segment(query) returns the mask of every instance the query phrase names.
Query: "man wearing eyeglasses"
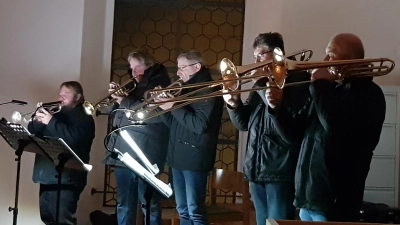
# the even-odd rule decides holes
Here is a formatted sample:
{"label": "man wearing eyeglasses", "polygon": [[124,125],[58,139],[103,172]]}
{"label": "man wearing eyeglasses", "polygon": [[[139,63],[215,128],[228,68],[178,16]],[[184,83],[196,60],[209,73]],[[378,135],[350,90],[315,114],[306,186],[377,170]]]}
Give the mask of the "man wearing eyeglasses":
{"label": "man wearing eyeglasses", "polygon": [[[265,224],[266,219],[295,219],[295,209],[293,205],[294,197],[294,179],[295,169],[300,147],[302,134],[298,132],[299,140],[295,142],[291,142],[282,138],[280,133],[275,127],[274,122],[286,116],[297,117],[308,98],[308,90],[301,86],[295,87],[287,87],[283,89],[278,88],[273,81],[268,81],[268,77],[256,81],[253,87],[261,87],[270,86],[266,90],[251,92],[245,103],[242,103],[239,95],[232,95],[228,92],[223,97],[227,104],[228,111],[231,119],[235,127],[242,131],[248,131],[247,146],[243,170],[245,177],[250,183],[250,189],[255,208],[257,225]],[[253,50],[255,62],[261,62],[269,60],[273,57],[272,51],[278,46],[284,53],[284,43],[280,33],[260,33],[255,39],[253,45]],[[309,73],[290,74],[286,80],[286,83],[302,80],[310,79]],[[252,75],[266,75],[270,73],[268,66],[252,71]],[[299,127],[302,127],[299,122]]]}
{"label": "man wearing eyeglasses", "polygon": [[[170,127],[170,133],[167,160],[169,165],[172,169],[173,184],[177,210],[180,215],[180,225],[200,225],[209,224],[207,218],[205,207],[207,178],[215,163],[216,150],[223,108],[223,99],[219,97],[194,102],[188,105],[181,107],[161,116],[162,120]],[[192,50],[178,55],[178,69],[177,74],[187,85],[192,84],[213,81],[209,69],[204,67],[204,61],[201,53]],[[169,110],[174,103],[165,103],[159,106],[163,110]],[[203,92],[191,95],[192,96],[208,94],[217,90],[211,88]],[[181,95],[185,94],[195,89],[183,89]],[[169,98],[159,98],[155,101],[163,101]],[[170,100],[174,97],[170,96]]]}

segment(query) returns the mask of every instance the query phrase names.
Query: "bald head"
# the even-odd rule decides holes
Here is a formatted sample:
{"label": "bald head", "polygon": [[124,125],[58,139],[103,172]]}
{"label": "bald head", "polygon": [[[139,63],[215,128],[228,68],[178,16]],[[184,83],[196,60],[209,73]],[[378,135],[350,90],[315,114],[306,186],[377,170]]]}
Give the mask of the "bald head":
{"label": "bald head", "polygon": [[349,33],[342,33],[336,35],[332,37],[326,49],[327,57],[329,56],[330,60],[338,60],[359,59],[363,59],[364,57],[364,50],[363,45],[361,39],[357,36],[353,34]]}

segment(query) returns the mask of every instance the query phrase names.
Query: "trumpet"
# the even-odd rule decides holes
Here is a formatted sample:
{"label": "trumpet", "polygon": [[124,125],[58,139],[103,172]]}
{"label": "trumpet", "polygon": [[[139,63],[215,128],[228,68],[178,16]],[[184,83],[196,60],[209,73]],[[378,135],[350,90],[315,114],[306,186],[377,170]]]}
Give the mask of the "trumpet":
{"label": "trumpet", "polygon": [[[229,59],[225,58],[220,62],[220,67],[223,80],[182,86],[181,89],[189,88],[204,87],[196,90],[201,90],[204,88],[211,88],[217,85],[221,85],[229,93],[225,93],[221,90],[214,93],[205,95],[185,98],[177,98],[159,102],[157,103],[161,104],[169,102],[178,102],[195,101],[215,97],[222,96],[226,94],[236,94],[253,91],[263,90],[267,87],[261,87],[239,90],[237,88],[241,82],[246,81],[263,78],[267,78],[274,83],[277,87],[281,89],[287,86],[292,86],[311,82],[311,80],[286,84],[285,81],[288,71],[305,71],[318,68],[328,68],[329,71],[339,79],[345,79],[351,77],[360,77],[381,76],[389,74],[394,68],[395,64],[393,60],[386,58],[365,59],[345,60],[324,61],[316,62],[300,62],[288,59],[284,57],[283,53],[279,48],[275,48],[273,52],[273,58],[270,60],[242,66],[235,66]],[[270,73],[254,76],[242,76],[252,70],[267,66],[270,68]],[[169,89],[167,88],[160,91],[169,91]]]}
{"label": "trumpet", "polygon": [[[180,95],[182,90],[180,87],[184,84],[183,80],[180,78],[165,88],[173,88],[173,90],[166,92],[159,92],[153,93],[150,95],[146,95],[150,93],[145,91],[144,96],[144,101],[136,106],[130,109],[126,112],[126,116],[127,116],[129,120],[142,120],[154,110],[159,106],[153,100],[157,97],[169,97],[169,95],[176,97]],[[149,105],[154,105],[152,106]]]}
{"label": "trumpet", "polygon": [[25,113],[21,113],[17,111],[13,111],[11,115],[11,119],[13,123],[20,123],[21,121],[25,121],[23,122],[27,123],[32,119],[34,118],[37,111],[41,111],[41,108],[45,109],[47,111],[51,114],[54,114],[60,112],[62,107],[61,103],[63,102],[59,101],[55,101],[57,102],[53,102],[43,103],[36,109],[32,111]]}
{"label": "trumpet", "polygon": [[97,103],[93,104],[86,100],[83,104],[84,109],[87,115],[92,115],[90,116],[96,115],[96,112],[102,108],[106,108],[110,106],[115,102],[116,102],[116,99],[111,96],[116,95],[121,97],[125,97],[128,96],[130,92],[131,92],[136,88],[137,84],[135,80],[130,80],[118,87],[108,95],[99,101]]}

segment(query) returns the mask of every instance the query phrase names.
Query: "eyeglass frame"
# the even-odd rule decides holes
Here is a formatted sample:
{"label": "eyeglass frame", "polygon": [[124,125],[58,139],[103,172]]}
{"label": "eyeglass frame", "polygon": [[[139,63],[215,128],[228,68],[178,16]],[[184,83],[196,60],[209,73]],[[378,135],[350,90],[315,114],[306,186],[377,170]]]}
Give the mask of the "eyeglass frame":
{"label": "eyeglass frame", "polygon": [[262,56],[273,51],[274,50],[266,50],[268,51],[263,51],[259,53],[255,56],[253,54],[253,59],[256,60],[260,60]]}
{"label": "eyeglass frame", "polygon": [[177,67],[177,70],[181,70],[182,71],[186,68],[190,66],[192,66],[198,63],[199,63],[201,62],[196,62],[185,66]]}

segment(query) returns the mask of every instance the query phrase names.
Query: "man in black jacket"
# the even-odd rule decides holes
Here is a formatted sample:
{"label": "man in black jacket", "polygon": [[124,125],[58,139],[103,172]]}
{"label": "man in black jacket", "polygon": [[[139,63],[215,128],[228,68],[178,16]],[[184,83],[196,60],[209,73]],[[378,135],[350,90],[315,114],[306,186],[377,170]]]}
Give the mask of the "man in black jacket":
{"label": "man in black jacket", "polygon": [[[35,119],[28,124],[28,130],[32,133],[38,136],[48,136],[62,138],[68,145],[80,158],[85,163],[89,163],[89,155],[92,143],[95,136],[95,126],[93,118],[86,114],[82,105],[84,99],[82,86],[77,81],[69,81],[61,84],[59,98],[63,107],[59,113],[52,114],[42,108],[37,111]],[[54,224],[56,219],[56,206],[58,183],[57,173],[54,163],[49,160],[46,156],[37,154],[35,158],[33,177],[33,181],[40,184],[40,193],[39,200],[41,220],[46,224]],[[59,218],[58,224],[65,225],[78,224],[75,215],[77,208],[77,204],[80,195],[86,185],[87,179],[87,172],[83,171],[72,170],[65,168],[62,174],[62,183],[60,199]]]}
{"label": "man in black jacket", "polygon": [[[128,97],[114,96],[119,104],[119,109],[128,109],[136,106],[142,103],[144,92],[158,86],[167,87],[170,83],[170,79],[166,68],[161,64],[155,63],[154,58],[146,51],[142,50],[129,53],[128,59],[132,72],[132,77],[137,83],[135,88]],[[136,223],[136,217],[138,198],[142,204],[146,204],[145,196],[148,186],[143,180],[137,178],[137,176],[120,162],[112,158],[108,154],[104,163],[116,166],[114,173],[117,184],[117,209],[118,225],[130,225]],[[156,164],[160,171],[163,172],[167,151],[168,136],[169,132],[167,126],[161,121],[154,118],[145,125],[137,126],[132,126],[125,129],[143,152],[152,165]],[[140,163],[141,162],[126,141],[115,132],[109,140],[108,147],[111,151],[115,148],[123,153],[127,152]],[[160,197],[157,193],[153,193],[150,208],[150,225],[161,225],[161,208],[159,204]],[[128,119],[125,112],[119,111],[115,114],[113,128],[118,128],[123,126],[133,124]],[[116,83],[110,83],[110,92],[116,88]],[[143,208],[144,216],[147,213]]]}
{"label": "man in black jacket", "polygon": [[[246,179],[250,181],[250,189],[256,212],[257,225],[265,224],[266,219],[295,219],[295,211],[293,206],[294,192],[294,178],[295,168],[300,147],[302,133],[298,133],[299,139],[293,142],[289,142],[281,137],[281,135],[274,125],[274,121],[285,115],[297,119],[298,113],[305,104],[308,99],[308,95],[305,90],[306,86],[301,86],[287,87],[282,90],[266,79],[261,79],[255,83],[254,87],[269,85],[273,86],[265,91],[251,92],[245,103],[242,103],[239,95],[224,95],[224,98],[227,103],[229,115],[235,127],[242,131],[248,131],[247,148],[245,158],[243,171]],[[253,46],[255,62],[260,62],[272,59],[272,52],[277,46],[284,52],[284,45],[282,37],[279,33],[270,33],[261,34],[255,38]],[[297,81],[309,80],[309,74],[301,72],[295,74],[291,73],[286,80],[286,84]],[[267,68],[262,68],[254,73],[258,75],[270,73]]]}
{"label": "man in black jacket", "polygon": [[[304,139],[302,145],[296,172],[296,189],[295,206],[300,208],[300,219],[316,221],[332,220],[354,222],[358,220],[358,216],[363,197],[365,182],[368,173],[373,151],[378,143],[384,120],[386,107],[383,93],[380,87],[373,82],[372,77],[354,78],[350,77],[346,78],[340,83],[334,82],[339,77],[333,72],[341,68],[324,68],[313,71],[312,76],[313,81],[309,88],[312,99]],[[326,49],[325,61],[338,60],[363,59],[365,54],[362,42],[356,35],[345,33],[333,36]]]}
{"label": "man in black jacket", "polygon": [[[170,128],[170,136],[169,140],[167,161],[172,170],[174,192],[181,225],[199,225],[208,224],[205,206],[207,178],[215,163],[216,151],[218,137],[221,121],[223,106],[223,99],[219,97],[198,101],[174,110],[161,116],[163,120]],[[202,55],[194,50],[178,55],[178,68],[177,75],[187,84],[194,84],[204,82],[212,81],[211,75],[208,69],[204,68],[204,61]],[[174,103],[166,103],[159,106],[164,110],[170,109]],[[207,94],[217,90],[209,89],[200,94]],[[193,90],[184,89],[181,94],[185,94]],[[162,101],[170,98],[158,98]]]}

